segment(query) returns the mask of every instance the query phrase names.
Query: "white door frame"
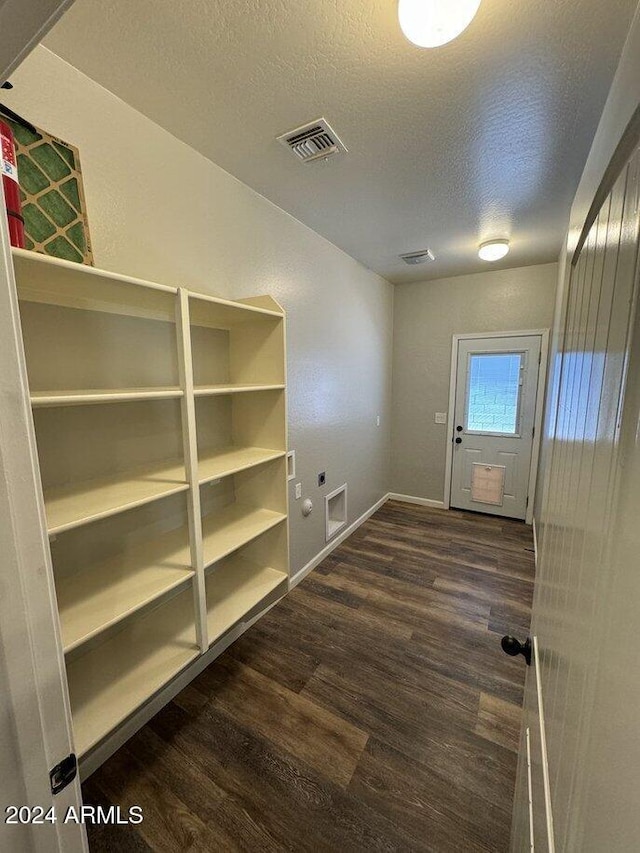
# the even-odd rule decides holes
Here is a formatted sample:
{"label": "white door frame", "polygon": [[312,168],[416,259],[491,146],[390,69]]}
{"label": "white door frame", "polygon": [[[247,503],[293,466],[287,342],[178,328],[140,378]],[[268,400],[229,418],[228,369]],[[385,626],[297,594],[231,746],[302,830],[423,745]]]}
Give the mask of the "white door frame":
{"label": "white door frame", "polygon": [[[48,538],[15,283],[2,186],[0,182],[0,552],[2,556],[2,576],[0,600],[0,675],[5,683],[0,694],[0,763],[4,772],[0,784],[0,848],[20,851],[80,853],[88,850],[84,826],[63,821],[68,807],[78,809],[81,799],[79,777],[55,796],[51,792],[49,771],[74,750],[70,709]],[[55,809],[57,824],[10,826],[4,822],[4,808],[12,804]]]}
{"label": "white door frame", "polygon": [[457,369],[459,343],[464,340],[520,337],[525,336],[539,336],[541,340],[541,358],[538,379],[534,425],[534,433],[527,495],[528,499],[525,522],[532,525],[533,519],[534,501],[541,442],[549,344],[549,329],[534,329],[521,331],[466,333],[453,335],[448,407],[444,494],[444,509],[450,509],[452,468],[453,462],[453,448]]}
{"label": "white door frame", "polygon": [[[74,750],[71,717],[47,532],[13,268],[3,193],[0,181],[0,551],[2,555],[2,579],[0,601],[0,675],[4,684],[0,697],[0,765],[3,773],[0,788],[3,812],[0,824],[0,847],[17,851],[85,853],[88,849],[84,826],[63,820],[69,806],[77,810],[81,802],[79,777],[56,795],[52,794],[48,771]],[[0,83],[9,75],[72,4],[74,0],[6,0],[0,4]],[[4,822],[6,805],[21,805],[55,809],[56,824],[10,826]]]}

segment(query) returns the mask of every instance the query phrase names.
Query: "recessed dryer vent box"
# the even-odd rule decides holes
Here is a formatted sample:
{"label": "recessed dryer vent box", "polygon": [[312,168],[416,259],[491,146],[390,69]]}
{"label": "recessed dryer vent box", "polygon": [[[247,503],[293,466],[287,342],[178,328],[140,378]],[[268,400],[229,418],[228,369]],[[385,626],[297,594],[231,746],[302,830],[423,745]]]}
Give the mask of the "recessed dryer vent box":
{"label": "recessed dryer vent box", "polygon": [[326,541],[329,541],[343,529],[347,523],[347,484],[344,484],[329,494],[325,496],[326,536]]}

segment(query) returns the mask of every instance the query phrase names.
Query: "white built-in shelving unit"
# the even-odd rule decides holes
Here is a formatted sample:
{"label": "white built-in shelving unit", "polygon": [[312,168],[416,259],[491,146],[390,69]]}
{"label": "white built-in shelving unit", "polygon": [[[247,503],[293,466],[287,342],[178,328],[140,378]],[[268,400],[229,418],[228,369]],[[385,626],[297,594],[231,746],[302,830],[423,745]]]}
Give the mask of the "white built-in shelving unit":
{"label": "white built-in shelving unit", "polygon": [[22,250],[13,253],[33,413],[77,751],[82,758],[239,623],[247,622],[288,590],[288,576],[285,322],[282,310],[269,296],[235,302],[65,262]]}

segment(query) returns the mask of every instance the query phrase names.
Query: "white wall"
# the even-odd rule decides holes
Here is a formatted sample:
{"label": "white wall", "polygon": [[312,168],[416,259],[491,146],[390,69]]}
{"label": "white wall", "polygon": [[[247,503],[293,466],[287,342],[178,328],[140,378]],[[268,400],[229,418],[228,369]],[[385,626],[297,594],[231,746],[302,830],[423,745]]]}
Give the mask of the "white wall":
{"label": "white wall", "polygon": [[455,333],[506,331],[551,327],[558,270],[555,263],[500,271],[491,270],[477,274],[397,286],[394,307],[393,400],[392,436],[392,468],[391,491],[441,501],[444,496],[446,426],[434,423],[434,412],[446,412],[448,407],[452,338]]}
{"label": "white wall", "polygon": [[[295,451],[304,495],[313,498],[316,509],[309,519],[302,519],[299,501],[291,504],[292,572],[299,570],[324,547],[323,495],[347,480],[349,487],[349,521],[355,520],[388,490],[393,290],[392,286],[44,48],[40,46],[11,77],[15,89],[2,95],[5,103],[39,126],[79,147],[96,266],[232,298],[269,293],[287,310],[289,349],[289,444]],[[327,471],[327,485],[321,489],[316,486],[316,473]],[[376,427],[376,415],[381,414],[381,428]]]}

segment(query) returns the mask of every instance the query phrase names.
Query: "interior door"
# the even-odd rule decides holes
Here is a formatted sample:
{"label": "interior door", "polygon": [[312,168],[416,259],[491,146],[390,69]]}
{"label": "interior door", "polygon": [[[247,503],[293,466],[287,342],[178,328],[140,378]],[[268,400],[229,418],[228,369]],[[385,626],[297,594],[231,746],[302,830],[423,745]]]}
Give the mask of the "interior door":
{"label": "interior door", "polygon": [[[56,608],[52,565],[40,488],[40,480],[14,277],[4,207],[4,197],[0,183],[0,312],[0,520],[0,551],[2,558],[0,605],[0,829],[0,849],[20,853],[28,851],[86,851],[85,827],[63,820],[70,806],[78,812],[81,803],[78,777],[58,792],[53,792],[49,773],[73,752],[70,710]],[[38,824],[30,821],[31,809],[40,809],[51,818]],[[11,822],[7,807],[25,806],[21,819]]]}
{"label": "interior door", "polygon": [[[638,310],[638,254],[640,227],[640,148],[621,169],[611,170],[613,187],[585,227],[584,242],[572,260],[553,374],[546,483],[538,528],[539,552],[532,623],[537,654],[528,672],[512,836],[512,851],[529,851],[532,831],[536,850],[624,853],[638,849],[640,836],[640,683],[635,642],[629,642],[640,611],[640,326]],[[526,732],[537,734],[528,762]]]}
{"label": "interior door", "polygon": [[[73,752],[70,713],[44,510],[40,497],[39,472],[5,210],[4,195],[0,181],[0,412],[0,553],[2,557],[0,613],[0,850],[20,853],[65,851],[71,853],[88,850],[84,825],[64,818],[70,808],[78,815],[82,804],[78,777],[54,794],[49,773]],[[49,29],[72,0],[6,0],[0,3],[0,82]],[[11,806],[24,808],[16,816],[6,810]]]}
{"label": "interior door", "polygon": [[458,341],[451,492],[450,505],[457,508],[477,511],[525,520],[526,514],[533,442],[539,367],[542,341],[541,335],[515,335],[495,337],[464,338]]}

